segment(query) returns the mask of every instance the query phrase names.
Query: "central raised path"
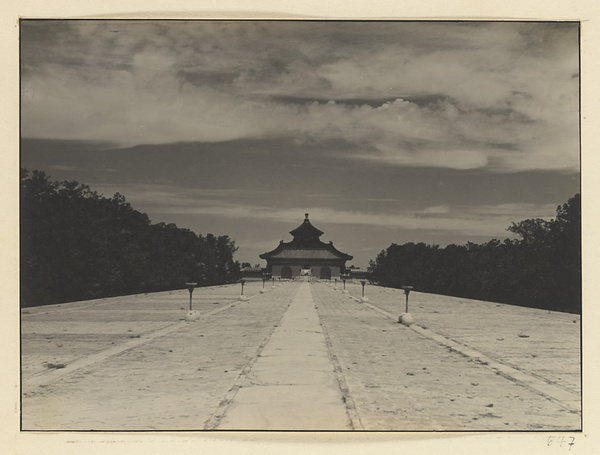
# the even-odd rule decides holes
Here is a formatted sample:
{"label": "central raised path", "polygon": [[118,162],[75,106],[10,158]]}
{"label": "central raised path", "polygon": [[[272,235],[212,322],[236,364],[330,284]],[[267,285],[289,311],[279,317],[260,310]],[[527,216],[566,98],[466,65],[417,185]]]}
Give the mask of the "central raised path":
{"label": "central raised path", "polygon": [[232,398],[222,405],[226,407],[216,428],[227,430],[352,430],[353,426],[346,407],[312,296],[309,283],[305,282],[300,287],[279,325],[274,331],[250,370],[238,385]]}

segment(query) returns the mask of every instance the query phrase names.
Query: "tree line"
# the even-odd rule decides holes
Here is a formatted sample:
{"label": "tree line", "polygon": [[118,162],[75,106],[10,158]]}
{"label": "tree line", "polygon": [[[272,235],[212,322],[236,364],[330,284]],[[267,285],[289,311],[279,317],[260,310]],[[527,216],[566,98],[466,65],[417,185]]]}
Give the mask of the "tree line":
{"label": "tree line", "polygon": [[511,225],[507,230],[518,235],[518,239],[492,240],[484,244],[449,245],[444,248],[438,246],[421,243],[392,244],[370,261],[369,270],[371,281],[376,284],[398,288],[404,285],[412,285],[418,291],[512,304],[522,306],[574,313],[581,313],[581,194],[576,194],[564,204],[558,206],[556,218],[549,221],[541,219],[528,219]]}
{"label": "tree line", "polygon": [[23,307],[183,288],[186,282],[196,282],[200,285],[213,285],[233,282],[239,279],[240,264],[232,259],[237,247],[227,235],[217,236],[212,234],[198,235],[188,229],[179,228],[174,224],[152,223],[147,215],[133,209],[120,193],[108,198],[75,181],[54,182],[43,172],[35,170],[31,174],[25,169],[21,169],[20,184],[20,261],[21,303]]}

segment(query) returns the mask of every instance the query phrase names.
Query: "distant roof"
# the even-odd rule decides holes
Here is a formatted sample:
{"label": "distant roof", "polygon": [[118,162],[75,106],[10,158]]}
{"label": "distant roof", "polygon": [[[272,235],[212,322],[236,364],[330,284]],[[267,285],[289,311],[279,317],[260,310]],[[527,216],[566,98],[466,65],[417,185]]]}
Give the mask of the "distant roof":
{"label": "distant roof", "polygon": [[350,276],[354,278],[366,278],[370,275],[368,271],[367,270],[357,269],[350,269],[349,272]]}
{"label": "distant roof", "polygon": [[262,267],[244,267],[240,269],[242,270],[240,271],[245,272],[258,272],[262,271]]}

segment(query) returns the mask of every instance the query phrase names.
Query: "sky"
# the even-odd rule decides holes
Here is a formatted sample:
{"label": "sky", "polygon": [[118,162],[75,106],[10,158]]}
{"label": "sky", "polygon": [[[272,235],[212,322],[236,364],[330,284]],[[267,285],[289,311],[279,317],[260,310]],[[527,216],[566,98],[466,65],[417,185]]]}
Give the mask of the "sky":
{"label": "sky", "polygon": [[579,31],[577,23],[501,22],[169,21],[49,21],[21,20],[21,166],[45,171],[54,180],[76,180],[109,197],[118,192],[154,222],[171,222],[200,234],[229,235],[238,245],[237,261],[265,265],[257,256],[276,247],[308,214],[313,225],[326,233],[320,239],[355,257],[348,264],[364,267],[391,243],[421,242],[442,245],[510,238],[507,226],[529,218],[554,218],[557,207],[579,191]]}

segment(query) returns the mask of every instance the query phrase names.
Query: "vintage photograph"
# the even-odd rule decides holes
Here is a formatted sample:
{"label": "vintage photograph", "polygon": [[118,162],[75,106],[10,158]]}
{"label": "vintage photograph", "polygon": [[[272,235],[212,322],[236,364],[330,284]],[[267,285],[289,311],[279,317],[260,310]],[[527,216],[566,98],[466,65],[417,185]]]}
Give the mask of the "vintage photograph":
{"label": "vintage photograph", "polygon": [[580,104],[580,21],[24,19],[20,21],[20,424],[22,432],[81,431],[539,432],[580,432],[582,428],[582,319]]}

